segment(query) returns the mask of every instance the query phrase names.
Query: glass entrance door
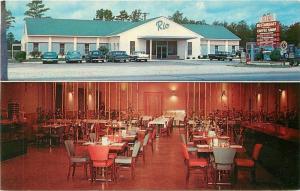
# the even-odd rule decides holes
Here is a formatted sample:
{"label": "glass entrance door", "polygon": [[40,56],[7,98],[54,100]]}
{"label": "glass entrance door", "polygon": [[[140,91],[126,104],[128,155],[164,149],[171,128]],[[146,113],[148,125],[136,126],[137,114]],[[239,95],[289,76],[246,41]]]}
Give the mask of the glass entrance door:
{"label": "glass entrance door", "polygon": [[157,48],[157,59],[163,59],[167,58],[167,46],[163,45],[158,45]]}

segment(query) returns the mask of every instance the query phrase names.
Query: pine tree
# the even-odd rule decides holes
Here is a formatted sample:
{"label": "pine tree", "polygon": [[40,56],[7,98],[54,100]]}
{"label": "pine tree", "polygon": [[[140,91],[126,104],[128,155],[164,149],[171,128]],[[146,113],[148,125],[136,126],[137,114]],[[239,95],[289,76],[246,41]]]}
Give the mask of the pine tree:
{"label": "pine tree", "polygon": [[42,1],[43,0],[32,0],[31,2],[26,5],[29,9],[30,10],[28,10],[24,13],[27,18],[40,18],[44,17],[45,11],[46,13],[49,9],[50,8],[45,8],[45,6]]}
{"label": "pine tree", "polygon": [[127,12],[125,11],[127,10],[122,10],[122,12],[121,10],[119,15],[115,17],[115,20],[127,21],[131,19],[130,18]]}
{"label": "pine tree", "polygon": [[7,30],[11,27],[13,27],[12,23],[15,23],[15,17],[13,17],[11,11],[9,10],[5,10],[5,15],[6,29]]}

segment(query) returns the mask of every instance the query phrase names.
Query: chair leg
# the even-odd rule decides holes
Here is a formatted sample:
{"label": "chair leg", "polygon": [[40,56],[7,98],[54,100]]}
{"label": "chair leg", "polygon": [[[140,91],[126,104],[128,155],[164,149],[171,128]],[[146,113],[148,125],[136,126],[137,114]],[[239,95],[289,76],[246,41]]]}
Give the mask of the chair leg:
{"label": "chair leg", "polygon": [[252,168],[251,171],[251,183],[255,183],[256,181],[256,175],[255,168]]}
{"label": "chair leg", "polygon": [[73,164],[73,171],[72,176],[73,178],[75,174],[76,164]]}
{"label": "chair leg", "polygon": [[189,174],[190,176],[189,168],[187,168],[186,180],[186,184],[190,183],[189,182]]}
{"label": "chair leg", "polygon": [[153,149],[153,141],[155,140],[152,140],[151,144],[152,150],[152,154],[154,150]]}
{"label": "chair leg", "polygon": [[85,162],[84,167],[84,168],[86,179],[87,177],[87,164]]}
{"label": "chair leg", "polygon": [[205,167],[205,177],[206,185],[208,185],[208,167]]}
{"label": "chair leg", "polygon": [[69,168],[67,178],[69,180],[70,173],[72,165],[70,164],[69,163]]}
{"label": "chair leg", "polygon": [[132,181],[134,178],[134,166],[135,165],[131,164],[131,173]]}

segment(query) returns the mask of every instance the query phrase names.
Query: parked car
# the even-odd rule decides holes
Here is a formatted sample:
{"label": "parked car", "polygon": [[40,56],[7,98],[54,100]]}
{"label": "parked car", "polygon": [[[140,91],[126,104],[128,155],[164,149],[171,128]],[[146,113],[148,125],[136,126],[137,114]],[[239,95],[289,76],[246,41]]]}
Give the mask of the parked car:
{"label": "parked car", "polygon": [[81,52],[75,51],[68,51],[65,57],[65,59],[66,63],[77,62],[82,63],[82,57],[80,53]]}
{"label": "parked car", "polygon": [[130,55],[130,59],[128,60],[133,61],[143,61],[147,62],[148,58],[149,60],[149,55],[144,52],[146,51],[135,51]]}
{"label": "parked car", "polygon": [[86,55],[85,60],[86,58],[86,62],[100,62],[98,61],[104,62],[105,60],[105,55],[103,54],[104,53],[98,50],[92,50],[94,51],[89,51],[88,55]]}
{"label": "parked car", "polygon": [[215,59],[219,60],[223,60],[223,61],[227,59],[227,60],[232,61],[233,57],[229,52],[219,51],[214,54],[208,54],[208,58],[211,60]]}
{"label": "parked car", "polygon": [[58,56],[56,52],[44,52],[41,57],[42,59],[43,64],[50,63],[58,63]]}
{"label": "parked car", "polygon": [[129,60],[129,57],[125,51],[111,51],[106,55],[106,59],[111,62],[112,62],[121,61],[119,62],[123,61],[125,62]]}

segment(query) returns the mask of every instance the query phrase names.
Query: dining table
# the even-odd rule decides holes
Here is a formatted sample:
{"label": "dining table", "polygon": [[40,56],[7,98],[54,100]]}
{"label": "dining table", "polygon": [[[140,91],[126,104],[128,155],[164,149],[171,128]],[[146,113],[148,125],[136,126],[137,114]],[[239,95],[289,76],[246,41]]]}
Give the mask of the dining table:
{"label": "dining table", "polygon": [[[59,128],[66,127],[66,124],[60,124],[54,123],[56,124],[45,124],[40,127],[44,128],[49,129],[49,136],[51,137],[53,129],[56,130]],[[52,147],[52,139],[50,138],[49,142],[49,146]]]}
{"label": "dining table", "polygon": [[154,125],[157,129],[156,133],[156,137],[159,137],[161,127],[162,128],[167,128],[168,121],[171,119],[165,117],[161,116],[161,117],[156,118],[148,123],[148,128],[152,125]]}
{"label": "dining table", "polygon": [[[205,144],[198,144],[200,145],[196,145],[197,149],[197,152],[200,153],[213,153],[213,149],[214,147],[209,146],[211,145]],[[237,153],[245,153],[246,151],[245,147],[241,145],[229,145],[229,147],[235,149]],[[222,147],[221,145],[220,147]],[[224,147],[225,149],[225,146]]]}

